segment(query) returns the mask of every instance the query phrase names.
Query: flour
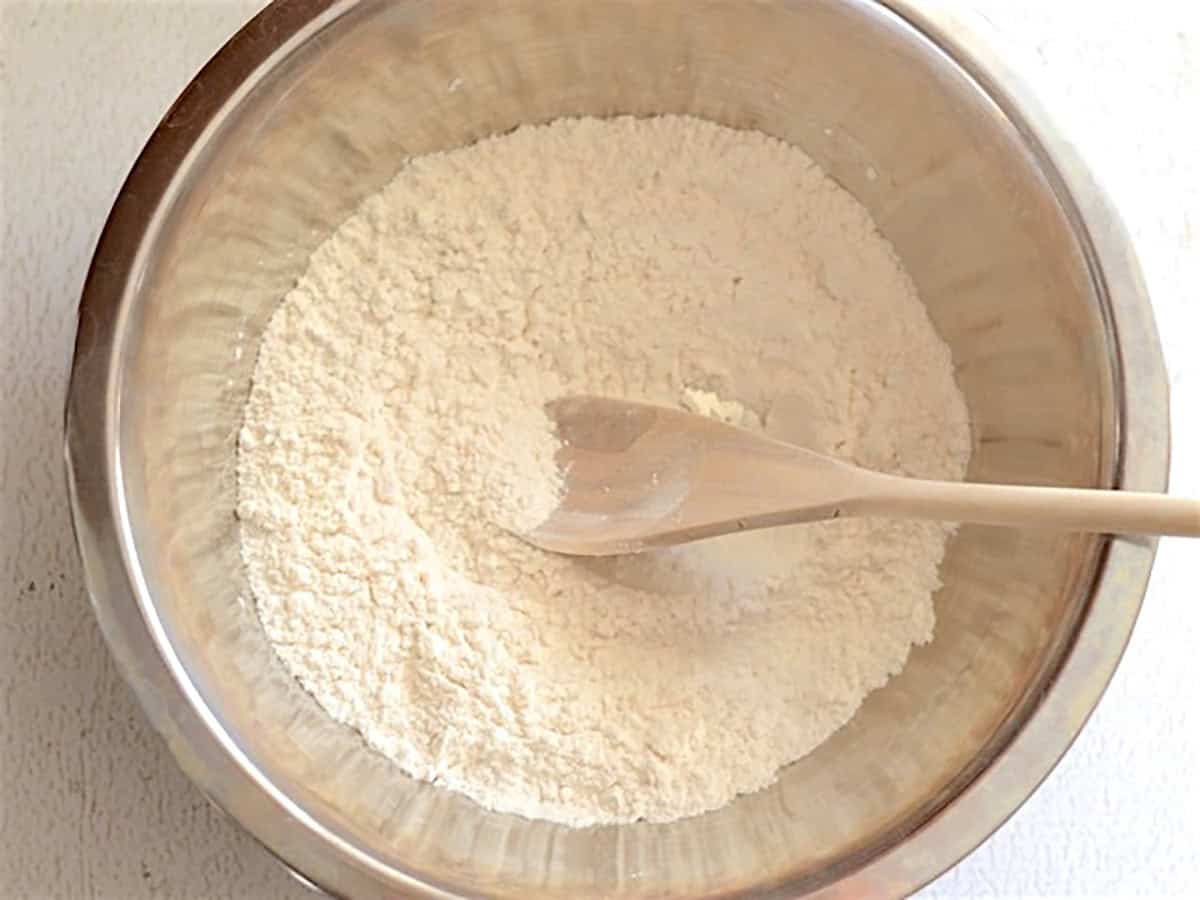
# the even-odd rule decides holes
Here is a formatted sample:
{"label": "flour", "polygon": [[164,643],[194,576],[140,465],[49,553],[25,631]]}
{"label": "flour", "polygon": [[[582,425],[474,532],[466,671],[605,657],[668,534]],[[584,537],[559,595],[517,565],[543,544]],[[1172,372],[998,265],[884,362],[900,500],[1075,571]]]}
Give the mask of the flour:
{"label": "flour", "polygon": [[263,626],[286,666],[327,711],[412,775],[458,790],[493,809],[578,825],[693,816],[772,783],[781,767],[809,752],[850,718],[865,696],[902,668],[911,646],[932,638],[934,592],[949,525],[858,520],[737,535],[637,557],[581,561],[538,552],[508,533],[545,515],[557,493],[544,401],[582,391],[695,409],[877,469],[942,478],[961,478],[969,452],[967,419],[946,348],[933,331],[910,282],[865,211],[798,150],[762,135],[680,117],[559,121],[411,162],[313,255],[309,269],[270,321],[262,344],[238,450],[242,552]]}
{"label": "flour", "polygon": [[724,399],[709,391],[688,387],[683,390],[680,400],[680,405],[689,411],[727,424],[745,428],[751,428],[761,423],[757,417],[736,400]]}

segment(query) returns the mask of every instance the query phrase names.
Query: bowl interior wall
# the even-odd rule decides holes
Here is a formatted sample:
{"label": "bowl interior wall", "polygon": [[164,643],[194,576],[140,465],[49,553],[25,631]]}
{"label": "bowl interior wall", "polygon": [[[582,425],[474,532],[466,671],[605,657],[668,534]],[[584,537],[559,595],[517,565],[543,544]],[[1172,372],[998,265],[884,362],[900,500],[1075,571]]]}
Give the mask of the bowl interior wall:
{"label": "bowl interior wall", "polygon": [[234,516],[236,435],[260,334],[275,304],[304,269],[308,252],[413,155],[450,148],[527,123],[571,115],[686,113],[774,135],[801,146],[869,208],[911,273],[936,327],[951,347],[975,432],[971,479],[1088,486],[1109,484],[1115,441],[1113,386],[1101,301],[1069,219],[1016,129],[961,68],[880,6],[864,2],[751,3],[609,0],[411,2],[340,5],[301,31],[266,63],[210,130],[178,178],[174,198],[148,248],[120,348],[121,465],[134,544],[157,619],[197,691],[253,765],[308,813],[386,866],[449,886],[525,896],[731,890],[792,879],[821,884],[913,828],[988,759],[1036,696],[1076,623],[1099,543],[1092,538],[1054,532],[962,528],[944,563],[936,638],[838,734],[767,789],[714,813],[669,825],[574,830],[483,811],[462,797],[406,778],[328,720],[282,669],[266,644],[242,575]]}

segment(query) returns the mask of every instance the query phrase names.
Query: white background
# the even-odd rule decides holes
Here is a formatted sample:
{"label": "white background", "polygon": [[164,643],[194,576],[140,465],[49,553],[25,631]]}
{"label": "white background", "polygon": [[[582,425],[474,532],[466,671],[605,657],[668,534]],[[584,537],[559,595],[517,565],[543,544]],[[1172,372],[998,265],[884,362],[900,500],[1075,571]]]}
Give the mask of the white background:
{"label": "white background", "polygon": [[[42,898],[243,898],[305,895],[261,849],[215,813],[179,773],[117,676],[87,605],[69,529],[62,475],[60,421],[79,289],[94,241],[119,184],[152,127],[189,78],[263,0],[124,0],[84,2],[0,0],[0,707],[0,896]],[[1145,608],[1123,666],[1081,739],[1033,799],[984,847],[926,891],[924,897],[1197,895],[1200,885],[1200,688],[1200,544],[1163,543]],[[1173,491],[1200,497],[1200,101],[1200,4],[1183,1],[970,0],[982,26],[1033,84],[1111,192],[1134,233],[1154,301],[1171,376],[1174,424]]]}

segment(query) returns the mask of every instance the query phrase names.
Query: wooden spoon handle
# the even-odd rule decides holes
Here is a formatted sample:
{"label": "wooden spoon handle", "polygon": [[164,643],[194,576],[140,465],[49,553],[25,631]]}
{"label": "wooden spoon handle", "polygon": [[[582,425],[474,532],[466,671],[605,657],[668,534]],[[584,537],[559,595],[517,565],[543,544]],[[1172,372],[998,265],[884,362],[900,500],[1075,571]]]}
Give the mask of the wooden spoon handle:
{"label": "wooden spoon handle", "polygon": [[1102,533],[1164,535],[1200,537],[1200,501],[1151,493],[930,481],[880,475],[854,506],[857,514],[905,517],[994,525],[1061,528]]}

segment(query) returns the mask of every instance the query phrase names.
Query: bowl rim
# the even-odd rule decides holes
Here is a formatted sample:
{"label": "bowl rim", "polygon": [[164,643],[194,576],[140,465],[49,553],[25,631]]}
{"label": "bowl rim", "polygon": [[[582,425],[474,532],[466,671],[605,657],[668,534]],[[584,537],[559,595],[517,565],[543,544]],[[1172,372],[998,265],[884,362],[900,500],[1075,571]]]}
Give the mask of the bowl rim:
{"label": "bowl rim", "polygon": [[[135,291],[140,256],[172,198],[178,172],[215,123],[255,85],[255,77],[311,33],[359,6],[363,0],[291,0],[271,3],[227,42],[187,86],[153,132],[119,192],[100,237],[82,291],[65,416],[65,455],[73,527],[93,608],[120,671],[185,772],[219,808],[229,813],[304,882],[346,896],[380,896],[400,889],[420,896],[456,897],[451,888],[384,867],[277,790],[223,731],[175,658],[156,618],[145,614],[148,592],[140,574],[124,507],[117,436],[119,410],[115,361],[128,297]],[[1119,409],[1116,485],[1130,490],[1165,491],[1169,456],[1168,382],[1151,305],[1129,236],[1111,204],[1068,140],[1058,132],[1026,84],[1001,59],[992,45],[951,3],[916,0],[840,0],[847,5],[892,15],[978,84],[1020,134],[1037,160],[1088,254],[1093,277],[1106,295]],[[1130,639],[1157,549],[1154,539],[1120,538],[1104,542],[1085,617],[1040,702],[986,767],[898,843],[811,894],[823,898],[909,894],[951,868],[1003,824],[1037,788],[1077,737],[1107,686]]]}

